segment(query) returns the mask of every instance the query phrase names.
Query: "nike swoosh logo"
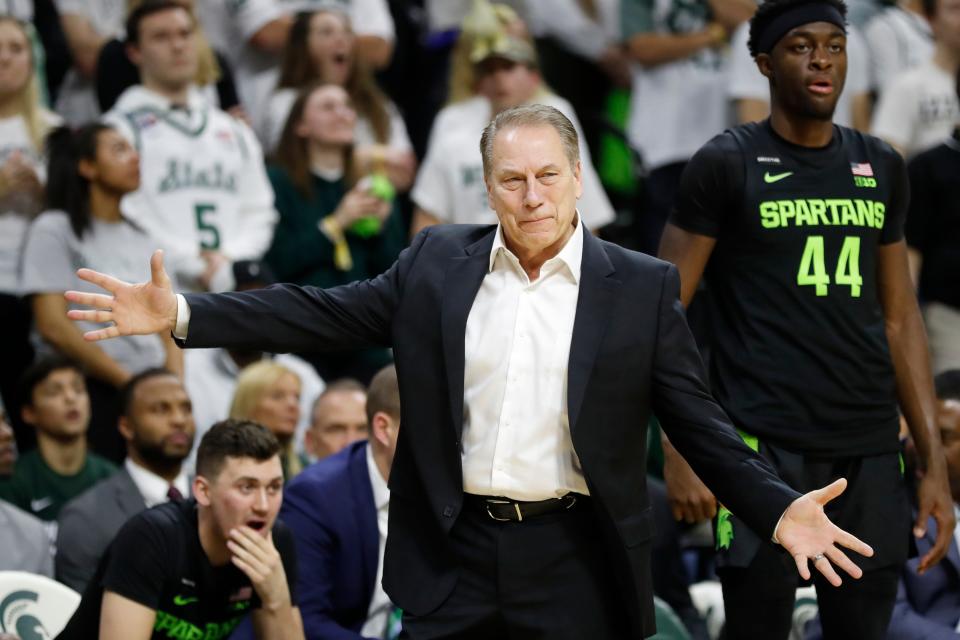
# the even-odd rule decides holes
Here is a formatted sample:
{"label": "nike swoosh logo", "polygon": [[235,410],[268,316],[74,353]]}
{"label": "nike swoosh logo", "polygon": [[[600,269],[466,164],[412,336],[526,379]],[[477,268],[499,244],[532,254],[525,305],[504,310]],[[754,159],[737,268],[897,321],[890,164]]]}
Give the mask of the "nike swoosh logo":
{"label": "nike swoosh logo", "polygon": [[769,184],[770,183],[774,183],[793,175],[793,172],[786,172],[778,174],[772,175],[767,171],[764,175],[764,181]]}
{"label": "nike swoosh logo", "polygon": [[50,497],[44,497],[46,498],[35,499],[30,501],[30,507],[33,512],[37,512],[41,511],[45,509],[53,504],[53,499]]}
{"label": "nike swoosh logo", "polygon": [[199,599],[196,597],[185,597],[180,595],[176,595],[173,600],[174,604],[178,606],[184,606],[198,601]]}

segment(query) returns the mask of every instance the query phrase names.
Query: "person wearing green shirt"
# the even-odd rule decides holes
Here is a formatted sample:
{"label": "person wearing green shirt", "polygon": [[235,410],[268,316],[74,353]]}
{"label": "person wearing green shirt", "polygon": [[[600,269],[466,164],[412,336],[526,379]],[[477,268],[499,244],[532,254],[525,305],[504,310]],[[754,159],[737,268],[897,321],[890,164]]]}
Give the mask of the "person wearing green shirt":
{"label": "person wearing green shirt", "polygon": [[[382,168],[366,176],[355,175],[353,157],[354,132],[356,115],[346,91],[338,85],[324,84],[311,86],[300,93],[292,108],[268,173],[275,193],[275,206],[280,216],[272,245],[264,258],[280,281],[325,288],[375,277],[392,266],[406,242],[406,235],[400,212],[393,198],[394,189]],[[354,377],[366,382],[391,359],[384,349],[311,359],[324,379],[333,380],[344,377]]]}
{"label": "person wearing green shirt", "polygon": [[21,417],[25,423],[36,428],[37,448],[22,455],[16,463],[12,476],[0,482],[0,497],[43,520],[54,521],[64,504],[99,481],[113,474],[118,469],[112,463],[88,450],[86,436],[90,420],[90,402],[83,376],[77,365],[63,358],[40,359],[24,373],[21,384]]}

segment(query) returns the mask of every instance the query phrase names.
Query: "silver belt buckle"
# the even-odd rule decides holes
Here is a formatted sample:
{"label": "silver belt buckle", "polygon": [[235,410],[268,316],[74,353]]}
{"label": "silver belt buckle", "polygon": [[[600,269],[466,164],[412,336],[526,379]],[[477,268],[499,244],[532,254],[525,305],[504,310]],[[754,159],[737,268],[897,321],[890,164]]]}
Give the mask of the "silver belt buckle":
{"label": "silver belt buckle", "polygon": [[[496,521],[503,522],[511,521],[511,518],[501,518],[494,516],[490,509],[490,504],[511,504],[511,501],[506,500],[486,499],[486,503],[485,507],[487,513],[490,518]],[[513,503],[518,515],[518,519],[522,520],[522,515],[519,509],[519,505],[517,503]]]}

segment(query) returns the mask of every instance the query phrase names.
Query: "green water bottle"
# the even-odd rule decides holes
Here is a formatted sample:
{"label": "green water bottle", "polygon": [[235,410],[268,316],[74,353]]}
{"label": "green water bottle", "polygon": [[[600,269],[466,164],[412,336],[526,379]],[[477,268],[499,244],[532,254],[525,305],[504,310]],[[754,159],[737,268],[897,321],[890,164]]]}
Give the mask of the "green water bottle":
{"label": "green water bottle", "polygon": [[[362,180],[367,183],[366,187],[368,192],[372,195],[388,203],[392,203],[396,195],[396,189],[384,173],[373,173]],[[369,238],[378,234],[382,226],[382,220],[377,216],[371,215],[358,218],[350,227],[350,232],[362,238]]]}

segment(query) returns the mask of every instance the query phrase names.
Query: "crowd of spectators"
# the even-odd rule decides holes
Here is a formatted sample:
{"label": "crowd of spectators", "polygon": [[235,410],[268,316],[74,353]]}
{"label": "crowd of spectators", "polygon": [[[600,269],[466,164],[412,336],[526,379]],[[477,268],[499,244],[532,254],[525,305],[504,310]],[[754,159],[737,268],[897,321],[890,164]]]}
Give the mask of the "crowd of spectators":
{"label": "crowd of spectators", "polygon": [[[697,149],[724,128],[768,116],[768,83],[748,54],[746,23],[757,7],[752,0],[388,0],[10,0],[0,6],[0,330],[4,338],[0,385],[0,567],[46,574],[83,593],[123,522],[146,508],[190,498],[197,447],[212,425],[228,419],[260,423],[275,436],[289,493],[279,512],[295,538],[301,565],[295,588],[307,637],[395,637],[398,617],[379,586],[389,493],[386,482],[400,421],[397,376],[389,350],[274,355],[249,349],[181,351],[170,336],[130,337],[95,343],[83,339],[87,325],[68,320],[64,291],[96,289],[75,274],[87,267],[136,283],[150,278],[149,256],[161,248],[177,291],[241,291],[282,282],[328,287],[374,278],[387,269],[416,234],[432,224],[497,222],[487,200],[479,143],[480,132],[499,111],[529,102],[552,105],[569,117],[580,134],[584,186],[578,209],[588,230],[623,245],[654,254],[687,163]],[[960,171],[960,0],[860,0],[851,3],[846,84],[834,121],[884,138],[908,160],[913,195],[905,231],[941,394],[941,423],[954,477],[960,356],[960,200],[953,188]],[[670,523],[663,544],[660,596],[676,606],[694,636],[707,637],[688,597],[672,597],[678,585],[710,576],[709,555],[689,526]],[[927,585],[907,569],[892,631],[930,624],[956,628],[960,617],[960,581],[941,575],[951,608],[924,601]],[[636,188],[626,193],[612,176],[625,173]]]}

